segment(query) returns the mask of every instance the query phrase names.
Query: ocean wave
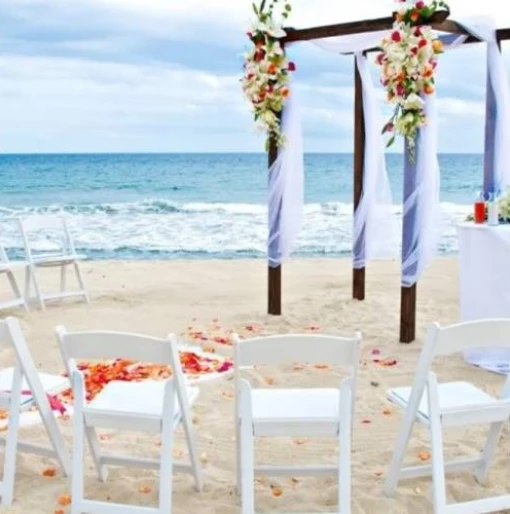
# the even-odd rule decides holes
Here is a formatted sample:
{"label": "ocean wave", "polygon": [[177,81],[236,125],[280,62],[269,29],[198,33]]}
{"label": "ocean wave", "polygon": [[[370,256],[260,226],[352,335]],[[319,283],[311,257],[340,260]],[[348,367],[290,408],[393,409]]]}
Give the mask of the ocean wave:
{"label": "ocean wave", "polygon": [[[262,204],[207,202],[178,203],[164,199],[150,198],[138,202],[87,204],[57,204],[45,206],[0,207],[0,219],[5,221],[19,216],[26,217],[45,215],[64,215],[68,218],[77,249],[88,254],[92,258],[124,258],[128,259],[186,257],[209,257],[220,258],[263,257],[266,252],[267,230],[267,206]],[[306,203],[304,225],[297,242],[296,255],[349,255],[352,243],[352,203],[345,202]],[[448,202],[442,204],[441,240],[440,249],[443,254],[456,251],[455,223],[461,221],[471,211],[471,206]],[[22,245],[16,224],[7,222],[1,224],[1,243],[15,255],[19,254]],[[53,251],[54,247],[45,233],[38,233],[33,243],[36,249]],[[400,245],[401,229],[397,227],[391,238],[397,253]],[[396,221],[401,223],[402,205],[393,205],[391,209]]]}

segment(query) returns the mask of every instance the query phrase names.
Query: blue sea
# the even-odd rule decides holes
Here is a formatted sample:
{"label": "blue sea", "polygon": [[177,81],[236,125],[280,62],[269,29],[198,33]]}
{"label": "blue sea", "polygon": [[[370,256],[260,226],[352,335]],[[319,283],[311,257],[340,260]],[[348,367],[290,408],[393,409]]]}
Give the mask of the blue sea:
{"label": "blue sea", "polygon": [[[46,214],[65,214],[69,219],[77,249],[87,254],[91,259],[262,258],[266,256],[267,222],[267,178],[266,157],[262,154],[124,154],[46,155],[0,155],[0,218]],[[352,215],[352,154],[308,154],[306,158],[306,220],[295,251],[295,256],[349,256],[351,249]],[[441,155],[440,160],[442,179],[441,199],[443,214],[440,253],[447,254],[457,251],[454,223],[463,219],[471,210],[474,199],[480,188],[483,174],[482,155]],[[402,158],[398,155],[388,155],[388,164],[394,195],[394,216],[401,220]],[[14,255],[21,253],[21,243],[15,224],[3,223],[0,241]],[[43,251],[47,242],[42,236],[36,243]],[[399,235],[395,234],[395,245],[399,245]]]}

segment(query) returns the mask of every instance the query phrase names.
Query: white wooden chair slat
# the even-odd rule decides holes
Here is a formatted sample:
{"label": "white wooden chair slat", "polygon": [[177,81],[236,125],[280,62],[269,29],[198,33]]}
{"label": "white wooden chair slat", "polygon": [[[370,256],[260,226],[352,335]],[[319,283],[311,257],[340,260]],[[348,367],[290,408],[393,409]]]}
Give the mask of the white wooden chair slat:
{"label": "white wooden chair slat", "polygon": [[[237,481],[240,494],[243,514],[255,514],[254,479],[255,475],[276,476],[337,476],[339,481],[338,507],[341,514],[350,514],[351,502],[350,480],[351,466],[350,446],[356,382],[359,360],[361,335],[350,338],[315,335],[291,335],[256,338],[242,341],[234,334],[236,401],[235,413],[237,448]],[[295,436],[337,437],[342,450],[337,466],[255,466],[254,451],[254,439],[258,436],[270,437]],[[339,388],[289,389],[271,389],[253,388],[248,380],[242,377],[242,371],[253,367],[297,363],[295,362],[349,367],[352,375],[343,381]]]}
{"label": "white wooden chair slat", "polygon": [[[500,398],[493,397],[469,382],[452,382],[438,384],[436,376],[430,369],[434,357],[445,356],[475,348],[510,348],[510,319],[495,319],[470,322],[444,327],[434,324],[430,327],[419,361],[412,388],[396,388],[388,391],[388,400],[405,409],[404,421],[396,445],[384,487],[385,495],[393,495],[400,479],[432,475],[434,514],[493,512],[510,508],[510,495],[454,504],[446,504],[445,472],[472,471],[476,479],[482,484],[493,460],[502,429],[510,416],[510,375],[506,380]],[[480,458],[448,462],[444,460],[442,435],[443,429],[449,427],[463,427],[476,424],[490,424],[490,431]],[[432,464],[427,466],[403,467],[403,461],[413,426],[416,421],[426,426],[431,433]]]}
{"label": "white wooden chair slat", "polygon": [[14,271],[18,269],[28,268],[28,262],[24,261],[13,261],[9,260],[8,256],[3,246],[0,243],[0,276],[6,276],[10,288],[14,296],[14,299],[0,302],[0,311],[17,307],[22,307],[27,311],[29,310],[27,303],[22,293],[15,275]]}
{"label": "white wooden chair slat", "polygon": [[[30,301],[32,286],[35,292],[35,297],[41,309],[45,310],[45,301],[75,297],[81,297],[89,304],[89,297],[87,293],[79,263],[87,257],[77,253],[65,217],[57,216],[36,216],[27,218],[20,218],[18,221],[24,245],[27,264],[25,282],[25,301]],[[60,292],[43,293],[39,281],[38,268],[60,268]],[[56,252],[37,253],[32,246],[30,234],[43,230],[50,230],[51,234],[47,235],[58,248]],[[69,266],[73,268],[79,287],[75,290],[67,291],[67,271]]]}
{"label": "white wooden chair slat", "polygon": [[[53,458],[59,462],[64,474],[68,475],[71,470],[70,459],[55,417],[48,402],[47,393],[56,393],[55,384],[61,383],[60,390],[69,387],[69,382],[62,377],[44,375],[52,385],[48,390],[44,388],[32,358],[18,322],[15,318],[8,318],[0,323],[0,346],[8,347],[14,349],[16,357],[16,365],[14,369],[0,370],[2,387],[10,381],[9,391],[2,394],[3,398],[9,397],[9,415],[6,439],[0,439],[0,445],[5,446],[5,454],[2,480],[0,490],[0,505],[10,506],[13,499],[16,464],[16,457],[18,452],[25,452]],[[21,412],[33,406],[34,404],[37,408],[51,443],[50,448],[18,440]],[[25,389],[31,390],[31,395],[29,401],[24,393]]]}
{"label": "white wooden chair slat", "polygon": [[[72,514],[99,512],[109,512],[117,514],[135,514],[142,512],[149,514],[171,514],[172,478],[173,470],[193,474],[198,491],[203,485],[191,418],[190,406],[198,396],[198,390],[186,386],[181,366],[179,354],[174,336],[162,339],[136,334],[92,331],[69,333],[62,327],[57,327],[57,336],[61,351],[72,380],[75,399],[72,494]],[[99,502],[86,499],[84,495],[84,450],[86,438],[100,479],[105,481],[107,477],[106,465],[137,467],[160,470],[160,495],[158,508],[140,507]],[[170,365],[173,371],[172,378],[166,381],[110,382],[90,403],[85,400],[85,387],[83,374],[76,367],[77,360],[119,359],[118,358],[140,362]],[[98,427],[132,431],[155,432],[161,434],[162,441],[160,458],[156,460],[125,456],[102,454],[95,431]],[[182,423],[185,432],[190,456],[190,464],[173,465],[172,458],[173,434],[175,429]]]}

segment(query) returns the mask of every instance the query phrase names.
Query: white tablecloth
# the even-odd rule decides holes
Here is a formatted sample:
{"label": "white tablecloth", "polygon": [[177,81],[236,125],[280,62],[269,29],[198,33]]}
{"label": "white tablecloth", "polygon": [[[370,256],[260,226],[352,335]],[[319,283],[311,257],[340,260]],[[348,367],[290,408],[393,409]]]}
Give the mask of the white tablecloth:
{"label": "white tablecloth", "polygon": [[[469,321],[481,319],[510,318],[510,225],[501,225],[493,227],[486,225],[477,225],[473,223],[465,223],[457,226],[459,241],[460,297],[460,312],[462,321]],[[498,373],[508,373],[510,366],[510,350],[498,349],[487,349],[479,351],[473,350],[464,353],[465,359],[470,363]]]}

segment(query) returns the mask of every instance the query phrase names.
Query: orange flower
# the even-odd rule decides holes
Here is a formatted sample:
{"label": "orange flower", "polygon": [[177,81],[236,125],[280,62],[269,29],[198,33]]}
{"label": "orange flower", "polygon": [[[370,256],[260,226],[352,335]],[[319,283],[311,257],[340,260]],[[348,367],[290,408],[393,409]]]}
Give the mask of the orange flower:
{"label": "orange flower", "polygon": [[55,477],[56,473],[56,472],[55,468],[53,468],[49,467],[51,468],[46,468],[46,469],[42,471],[42,476],[52,478],[50,477]]}
{"label": "orange flower", "polygon": [[289,97],[290,91],[287,87],[283,87],[281,90],[281,95],[285,98]]}
{"label": "orange flower", "polygon": [[418,22],[420,19],[420,13],[417,11],[413,11],[410,16],[411,21],[414,23]]}
{"label": "orange flower", "polygon": [[429,83],[427,83],[426,85],[425,83],[424,90],[423,88],[425,94],[429,95],[434,93],[435,89],[433,85]]}
{"label": "orange flower", "polygon": [[276,65],[274,64],[270,64],[267,69],[268,73],[272,75],[277,73],[278,69]]}
{"label": "orange flower", "polygon": [[433,41],[432,46],[434,53],[439,54],[444,52],[444,50],[443,43],[438,39],[437,39]]}
{"label": "orange flower", "polygon": [[424,71],[423,76],[426,78],[431,78],[433,75],[434,71],[432,67],[428,66],[427,66]]}

